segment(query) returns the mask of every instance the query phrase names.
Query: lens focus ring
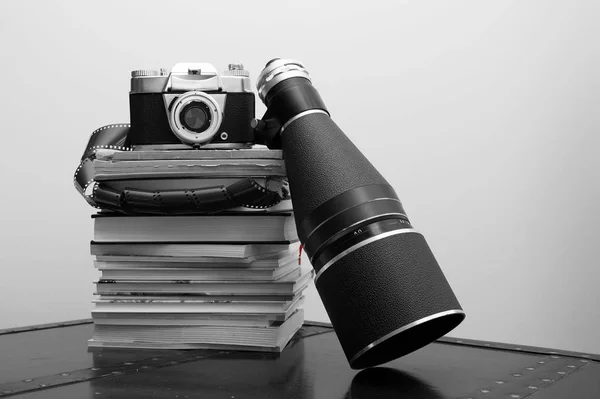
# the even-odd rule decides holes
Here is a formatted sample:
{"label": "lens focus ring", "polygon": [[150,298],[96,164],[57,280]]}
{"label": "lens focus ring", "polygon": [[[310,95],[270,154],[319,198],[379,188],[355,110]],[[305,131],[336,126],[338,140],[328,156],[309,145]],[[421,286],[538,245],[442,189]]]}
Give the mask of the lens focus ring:
{"label": "lens focus ring", "polygon": [[260,74],[257,80],[257,88],[258,94],[262,101],[264,102],[269,91],[272,88],[277,84],[284,80],[295,77],[302,77],[310,80],[309,72],[305,69],[303,64],[298,61],[289,59],[276,59],[270,61]]}

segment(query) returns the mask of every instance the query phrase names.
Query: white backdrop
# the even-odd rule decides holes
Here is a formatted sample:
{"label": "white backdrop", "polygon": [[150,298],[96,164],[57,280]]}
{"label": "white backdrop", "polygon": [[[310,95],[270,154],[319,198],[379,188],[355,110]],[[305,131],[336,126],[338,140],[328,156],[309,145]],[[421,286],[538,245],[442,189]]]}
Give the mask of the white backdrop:
{"label": "white backdrop", "polygon": [[[467,320],[451,335],[600,353],[597,337],[600,324],[599,222],[600,78],[599,34],[600,3],[593,1],[392,1],[346,2],[292,1],[230,2],[204,1],[0,2],[0,50],[2,154],[0,158],[0,263],[0,328],[89,317],[95,274],[89,252],[92,210],[74,190],[71,178],[90,133],[101,125],[128,121],[129,71],[142,68],[170,67],[181,61],[211,62],[222,70],[232,61],[242,61],[255,79],[265,62],[276,56],[303,60],[336,121],[396,189],[414,225],[424,233],[467,314]],[[306,304],[308,319],[328,319],[313,288]]]}

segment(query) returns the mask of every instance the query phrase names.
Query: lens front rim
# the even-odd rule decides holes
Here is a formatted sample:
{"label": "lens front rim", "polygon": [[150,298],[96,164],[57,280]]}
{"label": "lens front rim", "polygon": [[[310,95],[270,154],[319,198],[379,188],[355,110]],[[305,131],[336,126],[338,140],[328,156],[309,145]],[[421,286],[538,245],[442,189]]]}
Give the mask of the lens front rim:
{"label": "lens front rim", "polygon": [[[362,369],[382,364],[412,352],[420,348],[445,335],[456,327],[465,319],[466,315],[462,309],[452,309],[428,316],[412,322],[393,331],[381,337],[368,345],[356,353],[349,361],[351,369]],[[391,345],[393,340],[408,341],[402,339],[402,335],[424,329],[428,329],[428,333],[432,336],[424,339],[418,343],[406,346],[401,352],[393,351],[386,351],[382,349],[384,345],[389,344]],[[435,329],[429,326],[435,324]]]}
{"label": "lens front rim", "polygon": [[[175,99],[170,108],[169,117],[169,124],[173,132],[182,142],[190,144],[203,144],[208,142],[213,138],[220,128],[222,121],[222,110],[218,103],[210,96],[202,92],[196,91],[191,91],[184,94]],[[186,106],[194,102],[205,104],[210,112],[210,124],[207,129],[201,132],[197,132],[187,129],[181,121],[181,114],[186,108]]]}

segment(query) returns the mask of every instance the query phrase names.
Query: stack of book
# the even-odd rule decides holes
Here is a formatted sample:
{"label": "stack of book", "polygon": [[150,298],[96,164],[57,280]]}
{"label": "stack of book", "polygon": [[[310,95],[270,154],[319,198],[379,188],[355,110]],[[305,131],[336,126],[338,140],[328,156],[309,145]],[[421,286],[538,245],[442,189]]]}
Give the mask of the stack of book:
{"label": "stack of book", "polygon": [[[91,246],[95,266],[100,272],[92,315],[95,326],[89,347],[169,349],[202,349],[207,348],[269,351],[281,351],[305,321],[302,306],[304,289],[311,283],[313,276],[311,266],[301,266],[299,260],[299,244],[290,201],[286,200],[274,207],[263,210],[240,208],[209,215],[126,215],[109,211],[101,211],[94,215],[94,236]],[[273,162],[245,159],[242,166],[236,169],[230,159],[222,163],[228,170],[219,169],[219,163],[211,154],[212,173],[206,176],[201,168],[195,169],[200,175],[186,174],[183,180],[166,167],[166,174],[138,176],[147,161],[135,159],[131,152],[119,160],[114,152],[110,157],[97,157],[96,179],[112,183],[112,187],[133,186],[145,189],[160,189],[189,186],[196,187],[204,180],[227,179],[241,178],[249,165],[259,165],[252,168],[273,167]],[[183,160],[188,168],[195,162]],[[262,169],[262,176],[267,177],[269,172]],[[203,151],[193,151],[201,155]]]}

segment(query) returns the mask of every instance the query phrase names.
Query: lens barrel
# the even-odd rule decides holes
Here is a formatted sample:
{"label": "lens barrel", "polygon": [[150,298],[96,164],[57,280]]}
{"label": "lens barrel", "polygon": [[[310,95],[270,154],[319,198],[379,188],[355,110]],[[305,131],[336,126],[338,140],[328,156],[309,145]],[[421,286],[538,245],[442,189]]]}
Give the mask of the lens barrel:
{"label": "lens barrel", "polygon": [[315,283],[351,367],[357,369],[379,365],[411,352],[446,334],[463,321],[465,315],[423,236],[413,228],[393,188],[332,120],[320,95],[312,85],[308,73],[298,61],[277,59],[270,62],[260,75],[257,83],[259,96],[282,127],[280,135],[299,237],[317,274]]}

